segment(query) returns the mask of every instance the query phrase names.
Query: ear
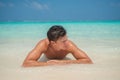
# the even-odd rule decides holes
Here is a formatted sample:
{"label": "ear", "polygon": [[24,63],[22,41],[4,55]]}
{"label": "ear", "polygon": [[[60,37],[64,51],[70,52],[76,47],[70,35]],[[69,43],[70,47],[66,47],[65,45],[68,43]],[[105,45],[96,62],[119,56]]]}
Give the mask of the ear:
{"label": "ear", "polygon": [[56,45],[55,41],[50,41],[52,45]]}

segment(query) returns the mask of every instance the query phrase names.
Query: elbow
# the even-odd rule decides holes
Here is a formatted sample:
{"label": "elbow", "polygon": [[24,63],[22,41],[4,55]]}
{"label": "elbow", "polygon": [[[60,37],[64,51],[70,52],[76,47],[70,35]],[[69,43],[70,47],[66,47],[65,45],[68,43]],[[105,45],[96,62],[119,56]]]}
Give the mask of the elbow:
{"label": "elbow", "polygon": [[30,62],[28,61],[24,61],[22,65],[22,67],[30,67]]}
{"label": "elbow", "polygon": [[27,63],[24,62],[22,65],[22,67],[28,67]]}
{"label": "elbow", "polygon": [[89,64],[93,64],[92,60],[90,59],[86,59],[86,63]]}
{"label": "elbow", "polygon": [[24,63],[23,62],[22,67],[31,67],[34,66],[29,63]]}
{"label": "elbow", "polygon": [[93,64],[92,60],[88,60],[88,64]]}
{"label": "elbow", "polygon": [[90,59],[78,59],[79,62],[83,64],[93,64],[92,60]]}
{"label": "elbow", "polygon": [[34,62],[33,60],[25,60],[22,65],[22,67],[32,67]]}
{"label": "elbow", "polygon": [[93,64],[92,60],[90,59],[85,59],[86,64]]}

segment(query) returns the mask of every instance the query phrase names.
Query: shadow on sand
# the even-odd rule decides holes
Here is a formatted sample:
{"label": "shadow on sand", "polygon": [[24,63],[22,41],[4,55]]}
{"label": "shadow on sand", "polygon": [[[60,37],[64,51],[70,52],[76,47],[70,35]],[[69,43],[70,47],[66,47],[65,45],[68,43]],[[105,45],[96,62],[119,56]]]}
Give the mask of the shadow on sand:
{"label": "shadow on sand", "polygon": [[[46,62],[49,60],[52,60],[50,59],[49,59],[44,55],[37,61]],[[64,59],[61,60],[71,60],[71,58],[67,57],[64,58]]]}

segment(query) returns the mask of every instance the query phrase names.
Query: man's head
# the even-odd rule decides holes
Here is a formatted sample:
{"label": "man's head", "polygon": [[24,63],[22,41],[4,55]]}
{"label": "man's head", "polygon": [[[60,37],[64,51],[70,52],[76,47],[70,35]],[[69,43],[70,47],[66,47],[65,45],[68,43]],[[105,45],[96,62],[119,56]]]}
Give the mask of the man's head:
{"label": "man's head", "polygon": [[62,26],[58,25],[55,25],[53,26],[48,30],[47,35],[48,39],[54,48],[57,48],[57,50],[65,49],[67,40],[66,31]]}
{"label": "man's head", "polygon": [[49,29],[47,33],[47,38],[48,36],[49,41],[56,41],[61,37],[65,36],[66,35],[66,31],[62,26],[58,25],[55,25],[53,26]]}

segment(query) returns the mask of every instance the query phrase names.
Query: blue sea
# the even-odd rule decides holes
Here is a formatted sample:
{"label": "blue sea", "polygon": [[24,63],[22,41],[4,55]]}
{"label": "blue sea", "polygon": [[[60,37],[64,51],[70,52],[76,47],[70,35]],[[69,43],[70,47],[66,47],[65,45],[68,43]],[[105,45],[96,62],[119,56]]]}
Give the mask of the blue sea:
{"label": "blue sea", "polygon": [[[17,80],[15,79],[22,80],[61,80],[62,77],[63,79],[64,80],[80,80],[78,79],[87,80],[120,80],[120,75],[119,77],[120,71],[120,25],[120,21],[97,21],[93,22],[0,22],[0,79],[3,80]],[[67,35],[69,39],[73,41],[76,45],[88,55],[94,63],[94,64],[91,65],[87,64],[75,64],[65,65],[57,66],[59,65],[54,66],[50,66],[33,68],[25,68],[21,67],[22,64],[25,58],[28,54],[35,46],[40,40],[46,38],[47,36],[46,34],[49,28],[54,25],[62,25],[67,31]],[[70,54],[66,56],[71,59],[76,59]],[[44,58],[43,54],[40,58],[41,62],[43,60],[44,62]]]}
{"label": "blue sea", "polygon": [[96,39],[94,38],[107,39],[120,39],[120,21],[107,21],[105,22],[0,22],[0,39],[5,39],[16,38],[17,39],[21,38],[19,39],[26,38],[30,38],[34,39],[39,38],[45,38],[46,36],[46,34],[49,28],[53,25],[62,25],[67,31],[67,33],[68,37],[73,38],[73,39],[78,37],[81,38],[91,38]]}

